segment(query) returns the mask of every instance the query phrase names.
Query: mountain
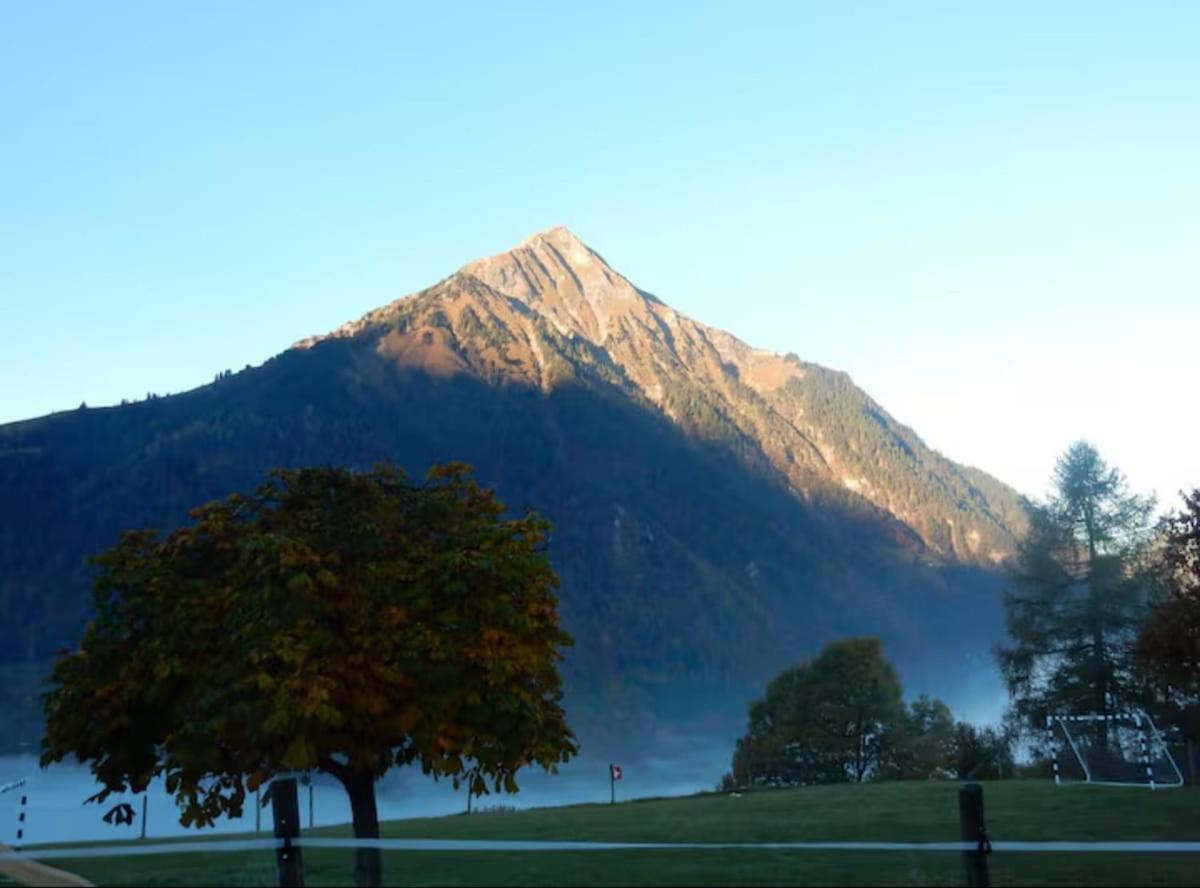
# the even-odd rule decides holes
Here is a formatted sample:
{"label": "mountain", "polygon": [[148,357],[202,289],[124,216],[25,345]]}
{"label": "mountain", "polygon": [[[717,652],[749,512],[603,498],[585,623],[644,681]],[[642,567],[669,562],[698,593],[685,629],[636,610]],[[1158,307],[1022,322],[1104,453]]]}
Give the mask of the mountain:
{"label": "mountain", "polygon": [[[895,421],[844,374],[749,346],[728,333],[692,321],[628,281],[567,229],[559,227],[536,235],[509,252],[474,262],[431,289],[380,308],[326,336],[313,337],[296,344],[303,349],[337,338],[374,340],[379,354],[404,367],[419,367],[436,376],[465,374],[491,384],[519,384],[549,392],[566,383],[584,383],[597,376],[639,404],[656,410],[690,435],[723,444],[750,464],[779,475],[800,497],[832,496],[860,509],[864,500],[895,521],[895,531],[936,556],[969,563],[996,564],[1008,557],[1025,520],[1015,492],[981,472],[956,465],[928,448],[913,431]],[[840,486],[857,497],[834,496]]]}
{"label": "mountain", "polygon": [[935,683],[949,671],[986,660],[1000,627],[996,568],[1010,556],[1025,522],[1016,492],[980,471],[957,465],[935,452],[838,371],[758,349],[680,314],[626,279],[571,232],[555,227],[499,255],[473,262],[430,288],[377,309],[327,335],[311,337],[265,363],[182,394],[104,409],[80,409],[0,427],[0,606],[10,619],[0,626],[0,692],[25,714],[0,744],[33,736],[29,684],[56,648],[73,643],[86,616],[87,554],[109,547],[125,527],[179,527],[191,505],[253,487],[271,466],[331,463],[360,467],[391,458],[418,474],[435,461],[465,459],[512,507],[534,506],[557,525],[550,552],[562,579],[563,618],[577,642],[566,665],[572,719],[597,738],[635,725],[663,728],[740,720],[746,699],[771,672],[838,634],[882,634],[908,678]]}

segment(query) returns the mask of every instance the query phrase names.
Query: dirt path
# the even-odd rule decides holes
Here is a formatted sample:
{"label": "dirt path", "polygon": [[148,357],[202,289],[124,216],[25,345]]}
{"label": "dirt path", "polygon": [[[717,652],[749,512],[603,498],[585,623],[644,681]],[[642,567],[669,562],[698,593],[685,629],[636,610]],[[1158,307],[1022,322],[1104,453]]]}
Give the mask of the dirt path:
{"label": "dirt path", "polygon": [[[90,882],[78,875],[53,868],[39,862],[28,860],[0,860],[0,876],[4,876],[22,885],[37,886],[46,886],[52,888],[59,886],[93,886]],[[7,852],[13,850],[0,843],[0,852]]]}

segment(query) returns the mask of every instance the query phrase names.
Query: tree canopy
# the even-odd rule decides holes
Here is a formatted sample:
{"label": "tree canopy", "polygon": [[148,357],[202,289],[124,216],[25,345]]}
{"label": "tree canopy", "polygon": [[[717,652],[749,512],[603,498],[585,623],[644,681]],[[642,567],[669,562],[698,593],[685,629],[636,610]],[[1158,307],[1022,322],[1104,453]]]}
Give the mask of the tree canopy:
{"label": "tree canopy", "polygon": [[1169,715],[1185,712],[1189,716],[1183,719],[1191,736],[1200,738],[1200,488],[1184,496],[1184,507],[1166,518],[1163,525],[1164,592],[1155,604],[1138,637],[1135,648],[1138,659],[1151,681],[1160,692]]}
{"label": "tree canopy", "polygon": [[949,707],[941,700],[921,695],[903,712],[894,732],[881,769],[882,775],[895,779],[926,779],[946,773],[955,755],[955,722]]}
{"label": "tree canopy", "polygon": [[1012,774],[1011,738],[1003,732],[955,722],[950,710],[943,701],[922,694],[907,707],[903,701],[901,685],[877,638],[849,638],[828,643],[817,657],[783,670],[767,686],[765,697],[750,703],[747,733],[737,741],[731,770],[719,783],[722,789],[761,785],[776,786],[880,780],[1003,776]]}
{"label": "tree canopy", "polygon": [[[552,770],[577,751],[561,706],[560,649],[572,643],[557,619],[556,577],[545,553],[550,524],[534,513],[506,519],[504,505],[474,481],[467,465],[434,466],[423,485],[386,464],[364,474],[336,468],[275,470],[255,493],[209,503],[191,512],[193,523],[163,538],[151,530],[126,532],[117,546],[95,558],[94,615],[77,650],[58,659],[47,696],[43,765],[71,756],[87,762],[103,787],[96,801],[123,790],[143,791],[160,774],[178,800],[184,825],[207,825],[221,815],[240,816],[246,796],[279,771],[324,771],[341,781],[350,796],[356,836],[378,836],[373,782],[393,766],[417,764],[428,774],[466,783],[471,793],[515,789],[518,770],[534,764]],[[378,883],[378,852],[359,856],[358,882]]]}
{"label": "tree canopy", "polygon": [[741,784],[761,782],[791,784],[864,781],[878,765],[891,738],[899,731],[904,712],[901,686],[894,669],[883,655],[881,642],[875,638],[852,638],[830,642],[817,657],[784,670],[768,684],[765,697],[750,704],[747,734],[738,741],[733,763],[733,779]]}
{"label": "tree canopy", "polygon": [[1151,574],[1144,559],[1154,499],[1131,494],[1122,473],[1106,464],[1092,444],[1077,441],[1059,460],[1054,471],[1052,495],[1046,503],[1030,504],[1031,528],[1018,550],[1010,589],[1004,600],[1009,641],[997,653],[1018,721],[1028,727],[1039,727],[1048,712],[1094,712],[1103,714],[1133,701],[1139,692],[1128,650],[1145,612]]}

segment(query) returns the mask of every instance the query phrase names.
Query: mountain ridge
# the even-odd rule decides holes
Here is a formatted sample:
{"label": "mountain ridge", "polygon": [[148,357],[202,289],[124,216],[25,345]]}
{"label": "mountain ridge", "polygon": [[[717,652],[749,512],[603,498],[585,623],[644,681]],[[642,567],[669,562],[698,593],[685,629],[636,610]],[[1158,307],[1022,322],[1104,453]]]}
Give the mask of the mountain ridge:
{"label": "mountain ridge", "polygon": [[[432,287],[377,308],[330,333],[301,340],[293,347],[308,348],[328,339],[384,331],[383,351],[399,363],[412,363],[437,372],[474,372],[494,381],[525,381],[545,390],[560,380],[546,374],[546,350],[553,347],[528,316],[519,319],[520,309],[497,307],[506,297],[544,319],[562,335],[579,337],[604,352],[635,393],[677,422],[688,421],[668,390],[702,388],[701,397],[741,434],[759,442],[770,465],[803,497],[838,484],[912,530],[934,556],[982,564],[1000,564],[1009,557],[1024,526],[1018,495],[981,470],[960,466],[927,446],[912,430],[893,419],[879,404],[855,386],[848,374],[751,346],[726,331],[697,322],[632,283],[563,225],[531,235],[513,249],[468,263]],[[916,516],[913,504],[896,496],[872,465],[842,443],[885,445],[888,438],[931,475],[961,509],[941,508],[936,515]],[[804,417],[814,410],[830,414],[812,399],[832,390],[880,427],[881,435],[829,435],[825,421],[811,422]],[[468,280],[478,281],[495,299],[470,307],[471,316],[488,315],[490,332],[521,333],[508,341],[480,346],[476,330],[458,323],[464,308],[454,307],[464,294],[481,301],[483,293]],[[421,299],[438,300],[443,318],[421,318]],[[475,368],[458,356],[464,350],[489,359]],[[820,377],[819,392],[809,391],[803,380],[810,374]],[[680,397],[696,399],[696,391],[680,391]]]}

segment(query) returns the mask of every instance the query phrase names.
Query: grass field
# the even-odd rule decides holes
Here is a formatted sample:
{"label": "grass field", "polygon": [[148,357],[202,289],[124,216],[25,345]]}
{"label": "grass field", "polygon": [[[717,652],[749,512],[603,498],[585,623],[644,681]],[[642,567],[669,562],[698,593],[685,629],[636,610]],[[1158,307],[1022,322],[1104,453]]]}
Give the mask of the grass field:
{"label": "grass field", "polygon": [[[381,827],[384,837],[447,839],[510,839],[643,842],[956,841],[959,835],[956,783],[905,783],[831,786],[748,794],[739,798],[715,794],[680,798],[388,822]],[[715,849],[711,850],[552,852],[384,852],[385,877],[388,885],[953,885],[962,883],[962,862],[957,853],[845,852]],[[984,784],[988,832],[994,841],[1200,841],[1200,789],[1158,791],[1081,786],[1059,787],[1037,780]],[[1200,885],[1200,855],[1002,853],[990,857],[994,885]],[[56,860],[53,865],[79,873],[100,885],[272,885],[276,874],[270,851],[230,854],[153,855],[135,858]],[[352,878],[352,850],[310,849],[304,852],[307,885],[344,885]],[[313,830],[315,836],[350,836],[348,827]]]}

